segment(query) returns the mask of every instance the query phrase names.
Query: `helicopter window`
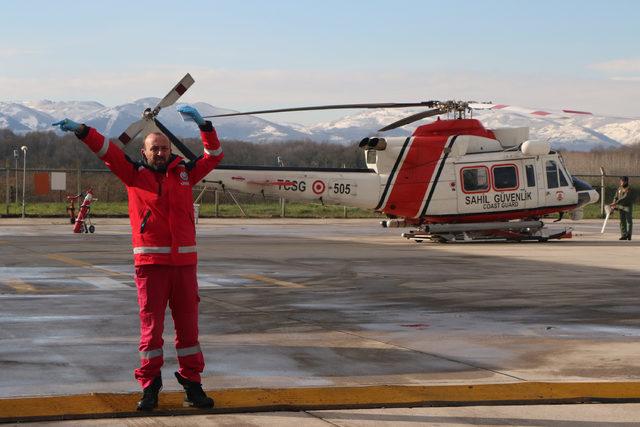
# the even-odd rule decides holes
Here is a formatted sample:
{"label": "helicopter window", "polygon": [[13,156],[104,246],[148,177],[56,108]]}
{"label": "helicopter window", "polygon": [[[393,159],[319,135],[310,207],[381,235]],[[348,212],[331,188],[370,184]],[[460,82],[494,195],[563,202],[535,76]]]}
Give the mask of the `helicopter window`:
{"label": "helicopter window", "polygon": [[377,151],[375,150],[367,150],[366,153],[366,163],[369,164],[375,164],[377,159]]}
{"label": "helicopter window", "polygon": [[495,166],[492,168],[494,187],[497,190],[510,190],[518,188],[518,176],[515,165],[509,165],[507,166]]}
{"label": "helicopter window", "polygon": [[558,169],[557,164],[553,161],[549,160],[546,162],[547,188],[558,188],[559,186],[558,173]]}
{"label": "helicopter window", "polygon": [[535,176],[535,172],[534,165],[526,165],[526,167],[527,187],[535,187],[536,183]]}
{"label": "helicopter window", "polygon": [[463,184],[463,188],[464,192],[483,192],[489,189],[489,177],[488,171],[486,167],[471,167],[467,168],[463,168],[461,172],[462,176]]}
{"label": "helicopter window", "polygon": [[569,186],[569,185],[565,177],[564,173],[560,170],[559,169],[560,186],[567,187],[565,186]]}

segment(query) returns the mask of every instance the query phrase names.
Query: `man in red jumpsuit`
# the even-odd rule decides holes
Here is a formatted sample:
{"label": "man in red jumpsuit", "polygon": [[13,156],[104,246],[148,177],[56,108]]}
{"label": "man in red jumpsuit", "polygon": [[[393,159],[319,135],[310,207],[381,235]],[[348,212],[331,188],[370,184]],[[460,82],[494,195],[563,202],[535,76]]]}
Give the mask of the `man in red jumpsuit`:
{"label": "man in red jumpsuit", "polygon": [[162,387],[161,368],[163,364],[163,329],[166,306],[169,302],[176,332],[175,345],[180,369],[174,375],[186,391],[185,406],[213,407],[213,400],[202,391],[200,375],[204,368],[204,360],[198,340],[198,289],[196,268],[197,260],[192,187],[206,176],[223,158],[221,146],[211,122],[205,121],[193,107],[184,106],[177,109],[184,115],[193,119],[199,125],[205,153],[193,161],[187,161],[171,153],[171,143],[163,133],[151,133],[144,139],[141,162],[133,161],[114,143],[105,138],[93,128],[65,119],[54,124],[65,131],[73,131],[106,165],[127,187],[135,267],[135,281],[138,293],[141,335],[139,348],[141,364],[135,371],[135,377],[143,388],[143,397],[138,403],[138,410],[151,411],[157,406],[159,392]]}

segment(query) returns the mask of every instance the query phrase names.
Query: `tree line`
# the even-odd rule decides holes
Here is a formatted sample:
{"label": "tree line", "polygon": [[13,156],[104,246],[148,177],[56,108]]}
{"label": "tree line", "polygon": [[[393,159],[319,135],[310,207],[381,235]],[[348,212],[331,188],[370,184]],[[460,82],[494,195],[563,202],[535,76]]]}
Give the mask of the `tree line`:
{"label": "tree line", "polygon": [[[365,168],[364,153],[353,143],[345,145],[325,142],[299,141],[275,142],[251,142],[222,139],[225,156],[222,164],[230,165],[287,166]],[[24,134],[17,134],[7,129],[0,129],[0,157],[3,161],[0,167],[4,167],[4,159],[13,159],[13,149],[19,150],[23,145],[28,147],[28,167],[57,169],[64,168],[104,168],[102,162],[83,144],[72,134],[59,135],[53,132],[32,132]],[[609,175],[640,175],[640,143],[629,146],[613,149],[603,149],[586,152],[562,152],[563,156],[570,171],[575,174],[599,174],[601,165]],[[183,140],[191,150],[198,155],[202,154],[202,145],[199,139],[192,138]],[[135,141],[124,148],[132,159],[139,159],[140,141]],[[278,164],[278,157],[283,162]]]}
{"label": "tree line", "polygon": [[[250,142],[222,139],[225,156],[222,163],[228,165],[283,166],[365,168],[364,153],[355,143],[346,145],[324,142],[300,141],[274,142]],[[28,167],[57,169],[82,167],[83,169],[104,168],[103,163],[81,142],[72,134],[59,135],[53,132],[32,132],[24,134],[17,134],[7,129],[0,129],[0,157],[2,161],[0,167],[4,167],[5,159],[9,159],[13,168],[13,150],[19,150],[21,146],[28,146]],[[201,140],[193,138],[182,140],[197,156],[203,153]],[[133,159],[139,159],[140,141],[135,141],[125,146],[125,152]]]}
{"label": "tree line", "polygon": [[603,167],[607,175],[640,175],[640,144],[633,145],[612,149],[599,149],[588,152],[570,152],[562,153],[568,168],[572,174],[600,174],[600,167]]}

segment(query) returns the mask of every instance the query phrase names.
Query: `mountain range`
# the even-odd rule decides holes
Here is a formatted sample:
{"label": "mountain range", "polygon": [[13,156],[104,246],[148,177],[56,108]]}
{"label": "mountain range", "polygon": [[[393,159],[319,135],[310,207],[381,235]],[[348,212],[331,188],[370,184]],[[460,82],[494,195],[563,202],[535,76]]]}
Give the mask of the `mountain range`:
{"label": "mountain range", "polygon": [[[482,110],[473,114],[488,128],[528,126],[530,130],[530,139],[548,139],[555,149],[585,151],[597,148],[611,148],[640,143],[640,119],[586,115],[577,115],[569,117],[559,117],[553,116],[541,117],[519,112],[499,110]],[[241,116],[215,119],[214,124],[221,138],[229,140],[260,141],[310,140],[349,143],[370,135],[383,126],[419,111],[414,109],[381,109],[356,112],[332,121],[309,126],[287,123],[277,123],[255,116]],[[143,98],[130,103],[109,107],[94,101],[52,101],[0,102],[0,128],[7,128],[17,133],[52,130],[51,123],[64,118],[85,123],[112,137],[117,137],[129,124],[138,119],[145,108],[153,107],[159,102],[159,98]],[[176,111],[174,106],[161,110],[159,120],[178,137],[195,137],[193,123],[184,122]],[[203,102],[191,103],[204,115],[224,114],[235,111],[214,106]],[[408,136],[418,126],[428,121],[424,120],[386,133],[390,136]]]}

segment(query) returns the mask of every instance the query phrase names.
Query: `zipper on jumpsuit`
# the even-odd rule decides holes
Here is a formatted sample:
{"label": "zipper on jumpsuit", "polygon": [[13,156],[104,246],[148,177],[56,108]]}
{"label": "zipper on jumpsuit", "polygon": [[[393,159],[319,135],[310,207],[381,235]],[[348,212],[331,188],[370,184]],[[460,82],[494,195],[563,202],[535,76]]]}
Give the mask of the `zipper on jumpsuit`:
{"label": "zipper on jumpsuit", "polygon": [[[143,233],[146,226],[148,220],[151,214],[151,209],[148,209],[145,214],[142,221],[140,228],[140,234],[142,234]],[[156,179],[158,183],[158,190],[157,194],[159,198],[162,194],[162,184],[163,180],[161,176],[160,175],[160,179],[156,178]]]}

